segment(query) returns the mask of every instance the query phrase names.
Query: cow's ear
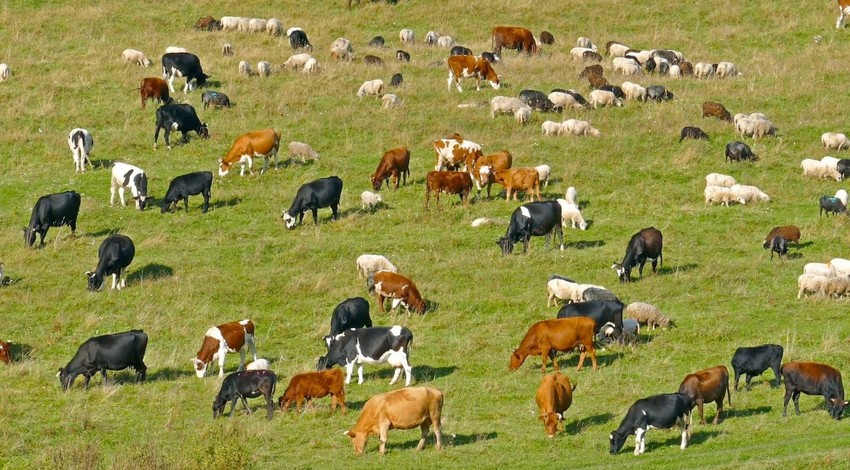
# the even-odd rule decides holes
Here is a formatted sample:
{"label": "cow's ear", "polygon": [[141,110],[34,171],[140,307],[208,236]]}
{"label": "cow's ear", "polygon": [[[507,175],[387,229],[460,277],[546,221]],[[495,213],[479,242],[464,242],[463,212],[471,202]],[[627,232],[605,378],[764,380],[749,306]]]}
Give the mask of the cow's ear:
{"label": "cow's ear", "polygon": [[60,377],[63,370],[62,368],[59,368],[56,374],[56,377]]}
{"label": "cow's ear", "polygon": [[564,419],[563,415],[560,413],[556,413],[556,415],[558,419],[558,421],[563,421]]}
{"label": "cow's ear", "polygon": [[94,275],[94,272],[90,271],[86,271],[84,276],[91,277]]}

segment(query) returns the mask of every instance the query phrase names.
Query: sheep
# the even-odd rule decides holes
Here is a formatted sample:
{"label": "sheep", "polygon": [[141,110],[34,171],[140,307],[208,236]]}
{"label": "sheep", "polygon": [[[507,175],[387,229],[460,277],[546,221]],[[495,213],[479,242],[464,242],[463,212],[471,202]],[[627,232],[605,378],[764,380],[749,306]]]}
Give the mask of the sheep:
{"label": "sheep", "polygon": [[472,221],[471,226],[474,227],[480,227],[485,225],[497,223],[496,219],[481,217],[483,218],[478,218]]}
{"label": "sheep", "polygon": [[640,51],[631,51],[626,54],[625,57],[633,57],[637,60],[642,64],[646,63],[650,58],[652,54],[652,50],[642,50]]}
{"label": "sheep", "polygon": [[672,78],[681,78],[683,75],[680,67],[681,66],[673,64],[675,65],[671,65],[668,71],[668,76]]}
{"label": "sheep", "polygon": [[365,96],[382,96],[384,91],[384,82],[379,79],[364,82],[359,89],[356,95],[361,98]]}
{"label": "sheep", "polygon": [[517,110],[514,114],[515,119],[519,124],[524,125],[530,120],[531,114],[531,108],[525,107]]}
{"label": "sheep", "polygon": [[846,214],[847,210],[847,206],[839,199],[840,198],[827,196],[826,195],[819,198],[819,217],[823,215],[825,211],[828,218],[830,213],[836,215],[841,213]]}
{"label": "sheep", "polygon": [[580,37],[577,39],[576,46],[579,47],[589,49],[594,52],[598,52],[598,49],[596,45],[594,45],[590,39],[586,37]]}
{"label": "sheep", "polygon": [[307,158],[313,160],[317,160],[320,155],[307,144],[302,142],[294,141],[288,143],[288,149],[291,160],[296,157],[301,157],[302,162],[306,162]]}
{"label": "sheep", "polygon": [[836,276],[845,277],[850,276],[850,260],[845,259],[841,258],[832,258],[828,264],[832,269]]}
{"label": "sheep", "polygon": [[568,119],[562,123],[561,132],[562,134],[566,134],[578,136],[588,136],[599,137],[601,134],[599,130],[591,126],[589,122],[575,119]]}
{"label": "sheep", "polygon": [[403,84],[404,80],[403,75],[400,73],[396,73],[391,77],[390,86],[397,88],[401,86]]}
{"label": "sheep", "polygon": [[251,18],[239,17],[238,19],[237,30],[243,32],[248,32],[250,28],[250,24]]}
{"label": "sheep", "polygon": [[570,54],[573,61],[583,61],[585,57],[585,52],[596,53],[592,49],[583,47],[575,47],[570,50]]}
{"label": "sheep", "polygon": [[599,75],[589,75],[587,78],[591,89],[599,89],[610,84],[608,82],[603,76]]}
{"label": "sheep", "polygon": [[588,226],[581,213],[577,205],[568,201],[567,199],[558,198],[557,201],[561,207],[562,227],[566,227],[568,220],[571,224],[571,228],[575,229],[586,230]]}
{"label": "sheep", "polygon": [[[554,278],[549,280],[547,283],[547,307],[551,307],[553,299],[556,307],[558,304],[557,300],[563,300],[568,303],[581,300],[581,292],[579,292],[580,286],[590,286],[588,285],[581,285],[575,282],[568,281],[563,279]],[[581,289],[582,293],[585,289]]]}
{"label": "sheep", "polygon": [[593,90],[589,96],[589,103],[594,109],[601,105],[602,106],[613,106],[622,107],[623,105],[621,100],[615,96],[613,92],[602,90]]}
{"label": "sheep", "polygon": [[8,64],[4,63],[0,63],[0,82],[6,81],[12,74],[12,71]]}
{"label": "sheep", "polygon": [[[639,336],[640,325],[636,320],[628,318],[623,318],[623,327],[620,339],[623,343],[633,344]],[[597,333],[597,340],[601,341],[606,340],[610,341],[612,339],[615,329],[615,325],[611,322],[607,322],[599,329],[599,333]]]}
{"label": "sheep", "polygon": [[831,263],[808,263],[804,266],[803,273],[814,276],[828,277],[835,277],[837,273],[835,266]]}
{"label": "sheep", "polygon": [[437,39],[437,46],[440,47],[446,48],[450,48],[455,45],[455,41],[452,37],[448,36],[442,36]]}
{"label": "sheep", "polygon": [[297,69],[299,67],[303,67],[308,60],[313,57],[308,53],[300,53],[290,56],[282,65],[282,67],[287,68]]}
{"label": "sheep", "polygon": [[575,187],[569,186],[565,194],[565,198],[564,199],[570,204],[574,204],[578,207],[578,193]]}
{"label": "sheep", "polygon": [[270,362],[266,359],[260,358],[246,365],[245,370],[270,370]]}
{"label": "sheep", "polygon": [[627,99],[629,100],[646,101],[646,89],[640,85],[630,82],[626,81],[621,84],[621,87]]}
{"label": "sheep", "polygon": [[153,63],[142,52],[134,49],[125,49],[122,54],[123,60],[129,62],[133,63],[139,66],[149,67]]}
{"label": "sheep", "polygon": [[351,41],[346,38],[340,37],[335,40],[331,45],[331,49],[343,49],[349,52],[354,52]]}
{"label": "sheep", "polygon": [[730,188],[719,186],[707,185],[704,191],[705,201],[707,205],[711,203],[719,203],[728,207],[729,204],[737,201],[737,198]]}
{"label": "sheep", "polygon": [[361,194],[361,209],[367,209],[371,210],[382,204],[382,196],[369,191],[363,191]]}
{"label": "sheep", "polygon": [[544,187],[548,187],[548,180],[550,175],[551,169],[550,165],[543,164],[535,167],[538,173],[540,185]]}
{"label": "sheep", "polygon": [[770,121],[764,118],[759,118],[761,119],[756,119],[756,123],[753,135],[754,138],[758,138],[766,136],[775,136],[778,130],[774,124]]}
{"label": "sheep", "polygon": [[555,107],[563,109],[570,108],[583,108],[584,106],[572,95],[568,93],[558,92],[553,92],[548,95],[548,99],[554,103]]}
{"label": "sheep", "polygon": [[226,31],[231,30],[237,30],[238,28],[240,17],[226,16],[220,19],[221,28]]}
{"label": "sheep", "polygon": [[397,107],[401,105],[402,101],[397,95],[393,94],[386,94],[381,97],[382,105],[382,109],[392,109]]}
{"label": "sheep", "polygon": [[618,72],[624,75],[642,75],[642,70],[639,64],[635,60],[628,58],[618,57],[613,60],[613,68],[615,72]]}
{"label": "sheep", "polygon": [[729,188],[740,203],[745,204],[748,202],[770,202],[769,196],[758,188],[754,186],[736,184]]}
{"label": "sheep", "polygon": [[184,48],[175,46],[170,46],[165,49],[166,54],[167,53],[184,53],[188,51]]}
{"label": "sheep", "polygon": [[730,176],[717,173],[710,173],[705,177],[706,181],[706,186],[715,186],[730,187],[736,184],[735,178]]}
{"label": "sheep", "polygon": [[828,279],[826,283],[823,287],[823,294],[827,297],[840,297],[850,293],[850,279],[843,277],[833,277]]}
{"label": "sheep", "polygon": [[614,301],[622,303],[620,299],[611,291],[603,288],[588,288],[583,291],[582,296],[583,301],[601,300],[608,301]]}
{"label": "sheep", "polygon": [[825,285],[827,284],[829,278],[820,275],[802,274],[798,278],[798,284],[799,288],[797,298],[800,299],[804,293],[823,294]]}
{"label": "sheep", "polygon": [[276,18],[270,18],[266,23],[266,28],[265,28],[269,35],[276,36],[281,36],[283,28],[283,24],[281,20]]}
{"label": "sheep", "polygon": [[682,76],[693,76],[694,74],[694,67],[692,63],[687,61],[684,61],[680,63],[679,68],[680,66]]}
{"label": "sheep", "polygon": [[414,44],[415,40],[415,34],[413,30],[407,29],[402,29],[399,33],[399,39],[402,44]]}
{"label": "sheep", "polygon": [[609,41],[606,45],[606,49],[609,56],[618,57],[624,57],[625,55],[631,48],[621,43],[614,41]]}
{"label": "sheep", "polygon": [[266,30],[267,20],[259,18],[253,18],[249,20],[248,31],[253,33],[256,32],[263,32]]}
{"label": "sheep", "polygon": [[763,242],[763,248],[768,249],[772,241],[775,236],[779,235],[789,242],[793,242],[798,245],[801,237],[801,232],[799,228],[793,225],[773,227]]}
{"label": "sheep", "polygon": [[296,31],[304,31],[303,28],[295,26],[287,29],[286,34],[287,37],[289,37]]}
{"label": "sheep", "polygon": [[398,272],[398,268],[394,265],[385,257],[381,255],[363,254],[356,259],[356,266],[358,273],[358,277],[368,277],[380,271]]}
{"label": "sheep", "polygon": [[222,48],[222,55],[225,56],[232,56],[233,54],[233,48],[231,44],[229,43],[225,43]]}
{"label": "sheep", "polygon": [[624,318],[630,318],[636,320],[641,325],[645,324],[653,329],[660,327],[666,329],[676,325],[655,306],[651,304],[640,302],[634,302],[627,305],[624,309],[623,314]]}
{"label": "sheep", "polygon": [[269,62],[265,61],[260,61],[257,65],[257,71],[258,75],[263,77],[267,77],[270,75],[271,71],[271,66]]}
{"label": "sheep", "polygon": [[848,195],[847,191],[843,189],[839,189],[836,193],[834,197],[835,197],[842,201],[842,202],[846,207],[847,203]]}
{"label": "sheep", "polygon": [[557,122],[547,120],[542,123],[542,135],[558,135],[562,133],[562,124]]}
{"label": "sheep", "polygon": [[345,61],[350,62],[355,58],[354,53],[344,48],[339,47],[335,47],[330,49],[330,56],[333,61]]}
{"label": "sheep", "polygon": [[840,173],[834,168],[832,168],[827,164],[817,160],[811,159],[804,159],[801,163],[801,167],[803,171],[802,176],[812,176],[820,178],[833,178],[837,181],[841,181],[842,178]]}
{"label": "sheep", "polygon": [[838,150],[850,148],[850,141],[845,134],[841,133],[825,132],[827,133],[822,134],[821,139],[823,147],[827,149],[834,148]]}
{"label": "sheep", "polygon": [[742,76],[743,74],[739,72],[734,64],[730,62],[719,62],[716,67],[716,76],[721,78],[728,77]]}
{"label": "sheep", "polygon": [[835,157],[829,156],[824,156],[826,157],[822,157],[820,161],[825,164],[829,167],[835,169],[837,172],[837,170],[839,159]]}
{"label": "sheep", "polygon": [[707,63],[699,62],[694,65],[694,76],[697,78],[709,78],[715,74],[715,67]]}
{"label": "sheep", "polygon": [[436,45],[438,38],[439,40],[440,34],[434,31],[429,31],[426,35],[424,41],[426,45],[432,46]]}
{"label": "sheep", "polygon": [[603,68],[600,64],[596,64],[585,67],[582,71],[577,77],[580,78],[588,77],[592,75],[603,76],[604,72]]}
{"label": "sheep", "polygon": [[243,60],[239,62],[238,67],[238,74],[244,76],[249,77],[253,75],[253,72],[250,65],[247,61]]}
{"label": "sheep", "polygon": [[768,248],[771,250],[771,261],[773,258],[773,254],[774,252],[778,254],[780,259],[785,255],[787,255],[788,248],[788,244],[787,240],[780,235],[775,235],[771,241]]}
{"label": "sheep", "polygon": [[303,66],[302,73],[309,75],[317,73],[319,69],[318,59],[312,57],[306,61]]}
{"label": "sheep", "polygon": [[518,109],[529,108],[529,106],[517,97],[496,96],[490,99],[491,114],[491,118],[495,118],[496,114],[507,114],[514,115]]}

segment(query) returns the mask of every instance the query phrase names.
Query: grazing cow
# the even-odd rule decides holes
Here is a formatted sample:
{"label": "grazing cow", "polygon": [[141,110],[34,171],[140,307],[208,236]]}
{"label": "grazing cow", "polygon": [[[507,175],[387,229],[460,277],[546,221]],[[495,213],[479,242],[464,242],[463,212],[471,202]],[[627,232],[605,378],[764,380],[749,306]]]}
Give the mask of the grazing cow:
{"label": "grazing cow", "polygon": [[332,219],[336,220],[338,213],[338,208],[343,186],[342,180],[336,176],[331,176],[306,183],[300,187],[289,209],[283,212],[282,216],[287,229],[294,229],[297,224],[303,221],[304,213],[309,209],[312,213],[314,225],[318,225],[318,208],[330,207],[332,211]]}
{"label": "grazing cow", "polygon": [[564,250],[563,233],[561,227],[561,205],[556,201],[541,201],[524,204],[513,211],[508,229],[505,235],[496,242],[501,248],[503,256],[512,253],[514,243],[523,241],[523,252],[527,254],[530,237],[545,235],[545,247],[548,247],[552,231],[559,237],[560,250]]}
{"label": "grazing cow", "polygon": [[227,154],[223,159],[219,159],[219,172],[220,177],[227,175],[233,165],[238,162],[240,165],[240,176],[244,176],[246,162],[250,174],[253,174],[253,159],[259,157],[263,157],[264,161],[264,165],[261,174],[265,172],[268,168],[269,158],[273,158],[275,167],[277,169],[277,154],[280,142],[280,133],[277,129],[271,128],[248,132],[238,137]]}
{"label": "grazing cow", "polygon": [[801,237],[801,232],[798,226],[788,225],[790,226],[783,226],[773,227],[763,242],[763,248],[770,248],[772,242],[775,236],[780,235],[789,242],[793,242],[799,246],[799,242]]}
{"label": "grazing cow", "polygon": [[224,376],[224,366],[226,354],[239,351],[240,357],[239,371],[244,370],[245,358],[244,346],[247,345],[253,355],[254,361],[258,360],[254,343],[254,325],[251,320],[246,319],[238,322],[231,322],[209,328],[205,334],[201,347],[196,356],[192,361],[198,378],[204,378],[208,363],[218,360],[220,370],[219,377]]}
{"label": "grazing cow", "polygon": [[346,377],[345,384],[349,384],[355,365],[358,365],[358,384],[363,384],[363,363],[376,364],[386,362],[396,368],[390,386],[398,380],[403,368],[405,375],[405,386],[410,386],[412,368],[409,363],[409,350],[413,337],[412,332],[407,328],[396,325],[391,327],[378,327],[351,329],[333,337],[328,347],[327,355],[319,358],[317,365],[318,371],[330,369],[336,364],[346,368]]}
{"label": "grazing cow", "polygon": [[65,191],[67,192],[50,194],[40,197],[33,208],[28,226],[23,229],[26,247],[31,247],[35,242],[37,233],[40,237],[40,246],[44,246],[44,239],[50,227],[60,227],[67,224],[71,229],[72,234],[75,234],[77,219],[81,202],[81,195],[74,191]]}
{"label": "grazing cow", "polygon": [[487,194],[488,200],[491,196],[491,186],[494,181],[493,174],[494,171],[508,169],[512,167],[512,154],[506,150],[498,152],[481,157],[476,161],[470,170],[470,175],[475,181],[479,195],[485,184],[487,188]]}
{"label": "grazing cow", "polygon": [[8,365],[12,364],[11,351],[11,347],[9,342],[0,341],[0,361]]}
{"label": "grazing cow", "polygon": [[[208,75],[204,74],[199,58],[193,54],[185,52],[176,52],[174,53],[167,53],[162,56],[162,62],[163,78],[167,80],[169,89],[171,93],[175,92],[173,82],[175,77],[186,77],[186,82],[183,89],[184,94],[198,86],[199,87],[205,86]],[[191,84],[194,79],[195,85]]]}
{"label": "grazing cow", "polygon": [[369,312],[369,305],[366,299],[359,297],[347,298],[333,309],[329,334],[324,338],[329,345],[332,338],[346,330],[351,329],[367,327],[372,327],[373,325]]}
{"label": "grazing cow", "polygon": [[468,173],[464,171],[451,171],[447,172],[437,171],[431,171],[426,176],[426,187],[425,210],[429,208],[430,197],[432,192],[436,193],[436,200],[439,205],[440,193],[454,194],[458,194],[464,206],[468,205],[469,197],[472,187],[472,179]]}
{"label": "grazing cow", "polygon": [[365,403],[357,422],[351,430],[346,433],[352,441],[356,455],[363,455],[369,434],[378,435],[380,440],[379,452],[385,455],[389,429],[412,429],[417,427],[421,428],[421,437],[416,449],[423,450],[430,428],[433,424],[436,441],[435,448],[442,451],[441,424],[441,417],[444,398],[443,394],[440,390],[430,387],[412,387],[375,395]]}
{"label": "grazing cow", "polygon": [[506,194],[506,201],[510,201],[512,193],[515,201],[517,199],[517,195],[520,191],[525,192],[532,202],[535,200],[535,193],[538,201],[541,201],[540,190],[540,181],[538,171],[534,168],[512,168],[503,170],[497,170],[493,172],[494,181],[505,188]]}
{"label": "grazing cow", "polygon": [[142,110],[146,108],[146,100],[150,99],[165,104],[169,104],[173,102],[173,100],[170,96],[169,91],[168,82],[160,78],[154,77],[148,77],[141,80],[139,91],[140,91],[141,103]]}
{"label": "grazing cow", "polygon": [[448,91],[451,91],[451,87],[453,82],[459,92],[463,92],[460,83],[461,78],[470,78],[474,77],[476,80],[476,90],[480,90],[480,83],[482,79],[488,80],[493,89],[500,89],[500,78],[496,73],[489,61],[480,57],[465,55],[459,56],[450,56],[447,61],[449,69],[449,73],[447,81]]}
{"label": "grazing cow", "polygon": [[753,377],[760,375],[769,368],[773,370],[778,386],[780,382],[780,366],[784,351],[782,346],[774,344],[766,344],[761,346],[751,347],[743,347],[737,348],[731,361],[731,364],[735,374],[735,390],[738,390],[739,377],[745,373],[745,378],[746,390],[750,390],[750,383]]}
{"label": "grazing cow", "polygon": [[679,143],[686,138],[693,139],[698,139],[709,140],[708,135],[701,129],[697,127],[685,126],[681,130]]}
{"label": "grazing cow", "polygon": [[342,369],[335,369],[328,371],[321,371],[301,373],[292,377],[283,395],[279,397],[278,402],[281,411],[286,411],[294,401],[297,412],[301,412],[301,404],[306,401],[306,406],[311,406],[313,399],[331,395],[331,413],[335,412],[338,405],[341,406],[342,413],[346,413],[344,382]]}
{"label": "grazing cow", "polygon": [[68,143],[69,147],[72,152],[73,160],[75,164],[75,172],[84,173],[86,163],[92,166],[89,156],[94,144],[92,136],[86,129],[78,128],[74,128],[69,132]]}
{"label": "grazing cow", "polygon": [[481,145],[471,141],[463,139],[456,133],[454,137],[436,140],[433,144],[437,159],[435,167],[435,171],[440,171],[445,167],[449,169],[468,168],[473,165],[482,156]]}
{"label": "grazing cow", "polygon": [[715,402],[717,406],[717,411],[714,419],[713,424],[718,425],[723,409],[723,405],[724,395],[728,398],[729,406],[731,406],[731,392],[729,388],[729,376],[727,368],[722,365],[714,367],[693,373],[686,376],[678,389],[678,393],[684,394],[691,398],[694,404],[698,409],[700,417],[700,424],[706,424],[703,411],[703,404],[706,402]]}
{"label": "grazing cow", "polygon": [[845,205],[839,198],[832,196],[824,195],[819,200],[819,216],[823,216],[824,210],[828,218],[831,211],[835,215],[842,213],[846,213],[847,209]]}
{"label": "grazing cow", "polygon": [[597,333],[601,333],[608,323],[613,326],[614,330],[611,335],[619,337],[623,329],[623,316],[624,304],[618,301],[600,300],[593,300],[565,304],[559,311],[557,318],[585,317],[593,319],[597,326]]}
{"label": "grazing cow", "polygon": [[671,393],[650,396],[636,401],[629,409],[619,427],[609,435],[610,447],[610,454],[616,454],[623,446],[628,436],[634,433],[636,440],[634,455],[642,454],[645,450],[645,434],[652,428],[668,429],[677,424],[682,428],[681,450],[685,449],[691,434],[690,425],[691,418],[690,414],[693,407],[693,401],[687,395],[680,393]]}
{"label": "grazing cow", "polygon": [[161,214],[170,210],[173,205],[175,207],[182,198],[186,212],[188,212],[188,200],[190,195],[195,195],[202,194],[204,201],[202,208],[202,213],[206,213],[209,207],[209,200],[211,196],[211,188],[213,176],[211,171],[199,171],[175,177],[170,183],[165,196],[161,204]]}
{"label": "grazing cow", "polygon": [[843,27],[846,16],[850,15],[850,0],[838,0],[839,16],[837,20],[836,27],[837,29],[841,29]]}
{"label": "grazing cow", "polygon": [[133,367],[136,372],[134,381],[145,380],[147,368],[143,361],[149,337],[141,330],[130,330],[130,331],[93,337],[81,344],[73,358],[64,368],[60,368],[57,374],[60,380],[63,391],[69,389],[78,375],[83,375],[86,389],[90,380],[97,372],[101,373],[104,386],[107,382],[107,370],[122,370],[128,367]]}
{"label": "grazing cow", "polygon": [[104,276],[112,275],[113,279],[111,288],[121,290],[125,285],[125,281],[124,272],[134,258],[135,252],[135,247],[133,241],[128,237],[120,234],[116,234],[106,238],[101,244],[98,253],[99,260],[95,271],[89,271],[85,273],[88,278],[88,291],[98,291],[102,286]]}
{"label": "grazing cow", "polygon": [[384,301],[388,298],[392,299],[391,309],[394,310],[400,304],[406,308],[409,314],[411,309],[421,314],[426,313],[426,304],[414,282],[403,275],[389,271],[379,271],[372,277],[374,284],[374,290],[379,308],[381,312],[385,312]]}
{"label": "grazing cow", "polygon": [[229,374],[222,383],[220,390],[213,403],[213,418],[224,415],[224,409],[228,401],[232,402],[229,416],[232,416],[237,400],[241,401],[248,415],[253,414],[245,398],[255,398],[261,396],[265,398],[267,405],[267,419],[272,419],[274,411],[273,395],[275,391],[277,380],[277,376],[271,370],[247,370]]}
{"label": "grazing cow", "polygon": [[783,255],[787,255],[788,247],[788,242],[780,235],[776,235],[771,241],[770,247],[771,249],[771,261],[773,258],[773,252],[777,253],[780,259]]}
{"label": "grazing cow", "polygon": [[539,46],[531,31],[521,27],[497,26],[493,28],[491,40],[492,42],[492,50],[495,55],[500,55],[503,47],[509,49],[516,49],[517,53],[524,52],[527,54],[537,54],[539,51]]}
{"label": "grazing cow", "polygon": [[622,263],[614,263],[612,266],[616,271],[621,282],[631,282],[631,269],[638,264],[639,268],[639,276],[642,280],[642,273],[643,267],[647,260],[651,261],[653,273],[655,273],[658,262],[663,266],[663,257],[662,252],[663,244],[662,235],[660,231],[653,227],[648,227],[641,230],[632,236],[627,246],[626,252]]}
{"label": "grazing cow", "polygon": [[782,416],[786,417],[788,401],[793,398],[796,414],[800,415],[799,398],[802,392],[808,395],[820,395],[825,398],[827,409],[833,419],[840,420],[845,408],[850,402],[844,400],[844,393],[841,374],[838,370],[828,365],[814,362],[788,362],[780,368],[785,384],[784,406]]}
{"label": "grazing cow", "polygon": [[124,195],[125,188],[129,188],[139,210],[144,210],[148,198],[147,189],[148,180],[144,170],[132,165],[120,162],[116,162],[113,166],[112,170],[110,194],[110,206],[113,206],[116,187],[118,190],[122,206],[126,206]]}
{"label": "grazing cow", "polygon": [[[595,321],[589,318],[580,317],[546,320],[535,323],[531,326],[517,349],[512,352],[509,367],[511,371],[517,370],[529,355],[540,355],[542,360],[542,371],[545,375],[548,360],[554,357],[554,352],[569,351],[579,346],[580,354],[577,370],[582,370],[586,354],[590,354],[593,371],[597,370],[597,362],[594,345],[595,327]],[[553,366],[556,372],[560,370],[558,362],[553,359]]]}
{"label": "grazing cow", "polygon": [[179,131],[182,133],[182,139],[183,143],[188,143],[188,132],[195,131],[198,136],[204,139],[209,138],[209,133],[207,125],[201,122],[194,108],[188,104],[167,104],[157,109],[156,116],[156,125],[154,143],[154,148],[156,148],[160,130],[164,128],[164,138],[168,149],[171,149],[169,138],[172,130]]}
{"label": "grazing cow", "polygon": [[730,122],[733,121],[732,117],[728,110],[720,103],[709,101],[705,101],[702,105],[702,117],[713,117]]}
{"label": "grazing cow", "polygon": [[209,90],[202,93],[201,99],[202,97],[203,108],[207,109],[209,105],[213,105],[215,107],[230,107],[231,103],[228,96],[225,94],[217,91],[213,91]]}
{"label": "grazing cow", "polygon": [[306,34],[303,30],[298,29],[298,30],[293,31],[288,35],[291,48],[294,50],[301,49],[305,49],[311,52],[313,48],[310,43]]}
{"label": "grazing cow", "polygon": [[388,150],[383,155],[374,174],[371,177],[371,183],[374,190],[379,191],[382,187],[385,180],[388,188],[390,184],[389,179],[392,177],[394,189],[398,189],[400,176],[406,186],[406,179],[409,173],[410,150],[406,147],[402,146]]}
{"label": "grazing cow", "polygon": [[758,161],[758,156],[754,154],[748,145],[739,141],[727,143],[725,150],[725,162],[739,161],[741,160]]}
{"label": "grazing cow", "polygon": [[563,413],[568,410],[572,403],[572,392],[574,391],[576,384],[571,384],[569,377],[558,372],[554,372],[544,376],[536,392],[536,401],[540,414],[539,418],[543,423],[549,437],[553,438],[557,432],[558,423],[564,420]]}

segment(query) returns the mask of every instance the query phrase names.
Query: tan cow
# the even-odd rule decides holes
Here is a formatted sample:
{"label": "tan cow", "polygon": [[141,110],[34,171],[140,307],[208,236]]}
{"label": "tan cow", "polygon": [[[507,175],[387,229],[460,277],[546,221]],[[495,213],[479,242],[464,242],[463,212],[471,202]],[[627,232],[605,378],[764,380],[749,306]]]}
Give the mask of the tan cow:
{"label": "tan cow", "polygon": [[564,420],[563,413],[571,407],[572,399],[572,392],[575,388],[575,384],[571,385],[569,377],[558,372],[554,372],[544,376],[536,392],[536,402],[541,414],[539,418],[543,423],[549,437],[553,438],[557,432],[558,423]]}
{"label": "tan cow", "polygon": [[482,191],[482,186],[487,186],[487,194],[488,200],[491,196],[491,186],[494,181],[493,172],[497,170],[503,170],[511,168],[512,164],[512,154],[506,150],[484,156],[477,160],[470,171],[470,175],[475,181],[478,192]]}
{"label": "tan cow", "polygon": [[[577,370],[582,370],[586,353],[590,354],[593,366],[593,370],[597,370],[597,363],[594,345],[594,337],[596,329],[596,323],[593,319],[586,317],[571,317],[540,321],[531,326],[517,349],[512,352],[509,366],[510,370],[517,370],[529,355],[540,355],[542,360],[542,372],[545,373],[548,360],[551,353],[558,351],[569,351],[577,347],[582,346]],[[553,360],[553,365],[556,371],[560,371],[558,362]]]}
{"label": "tan cow", "polygon": [[521,191],[526,192],[530,198],[532,203],[535,199],[534,196],[536,192],[537,200],[541,200],[539,185],[540,184],[538,171],[534,168],[522,167],[524,168],[513,168],[505,170],[494,171],[493,174],[494,181],[504,187],[506,191],[506,201],[510,201],[513,192],[514,200],[517,200],[517,193]]}
{"label": "tan cow", "polygon": [[280,142],[280,134],[278,130],[271,128],[248,132],[238,137],[228,153],[223,159],[219,159],[220,166],[218,174],[222,177],[227,174],[232,166],[238,162],[241,167],[240,176],[244,176],[246,162],[248,166],[249,173],[253,174],[252,167],[254,158],[260,157],[264,157],[264,166],[260,173],[264,173],[267,169],[270,157],[274,159],[275,169],[277,166],[277,154]]}
{"label": "tan cow", "polygon": [[481,145],[471,141],[465,140],[458,134],[454,134],[447,138],[436,140],[433,144],[437,159],[435,167],[435,171],[440,171],[444,168],[455,169],[464,165],[467,167],[474,165],[475,161],[482,156]]}
{"label": "tan cow", "polygon": [[715,402],[717,406],[717,411],[714,419],[713,424],[717,425],[723,412],[723,404],[724,396],[728,397],[729,404],[731,407],[731,393],[729,387],[729,378],[728,369],[722,365],[714,367],[693,373],[686,376],[679,388],[678,392],[688,395],[693,401],[693,404],[697,406],[700,417],[700,424],[706,424],[703,412],[703,404],[706,402]]}
{"label": "tan cow", "polygon": [[381,189],[384,181],[386,181],[388,187],[390,176],[393,180],[394,188],[398,189],[400,176],[406,186],[406,179],[409,173],[410,150],[405,146],[391,149],[385,152],[380,161],[375,173],[371,177],[372,188],[377,191]]}

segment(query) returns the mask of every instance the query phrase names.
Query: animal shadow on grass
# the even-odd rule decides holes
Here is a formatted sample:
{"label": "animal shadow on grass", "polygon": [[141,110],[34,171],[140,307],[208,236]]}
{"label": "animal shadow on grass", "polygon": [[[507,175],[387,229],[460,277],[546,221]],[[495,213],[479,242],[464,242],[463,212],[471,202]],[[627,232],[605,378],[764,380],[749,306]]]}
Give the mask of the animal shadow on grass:
{"label": "animal shadow on grass", "polygon": [[[661,275],[676,274],[681,273],[685,273],[693,269],[698,267],[699,265],[693,263],[689,263],[670,267],[659,267],[656,272]],[[649,270],[651,274],[651,265]]]}
{"label": "animal shadow on grass", "polygon": [[[443,446],[459,446],[472,444],[483,441],[494,439],[499,435],[495,432],[464,435],[449,434],[443,429],[441,429],[443,442]],[[416,438],[393,444],[389,441],[387,445],[388,450],[392,449],[405,450],[414,449],[418,444],[420,435],[417,427],[415,432]],[[429,431],[425,446],[425,451],[431,449],[435,446],[436,440],[432,426]]]}
{"label": "animal shadow on grass", "polygon": [[808,247],[814,244],[814,242],[812,241],[808,241],[806,242],[793,245],[795,249],[800,249]]}
{"label": "animal shadow on grass", "polygon": [[106,159],[100,159],[96,160],[91,160],[91,161],[93,168],[111,168],[114,162],[114,160]]}
{"label": "animal shadow on grass", "polygon": [[172,367],[159,368],[151,373],[147,374],[146,381],[169,381],[181,379],[186,377],[190,377],[196,374],[187,360],[187,368],[170,368]]}
{"label": "animal shadow on grass", "polygon": [[[681,435],[680,428],[675,426],[666,432],[675,432],[677,437],[672,437],[663,442],[659,441],[652,442],[648,440],[646,447],[646,453],[653,449],[659,448],[676,446],[677,448],[681,443]],[[717,436],[721,434],[721,431],[713,430],[700,430],[692,431],[691,437],[688,441],[687,446],[698,445],[703,443],[709,439]]]}
{"label": "animal shadow on grass", "polygon": [[207,80],[205,86],[208,88],[220,88],[222,85],[221,81],[215,80]]}
{"label": "animal shadow on grass", "polygon": [[457,366],[440,367],[418,366],[414,368],[415,375],[418,383],[426,383],[437,379],[446,376],[453,374],[458,368]]}
{"label": "animal shadow on grass", "polygon": [[[579,433],[589,426],[605,424],[613,419],[614,415],[611,413],[602,413],[586,417],[573,421],[568,421],[564,428],[564,433],[570,435],[575,435]],[[564,417],[569,420],[569,415]]]}
{"label": "animal shadow on grass", "polygon": [[11,358],[13,362],[19,362],[27,360],[30,358],[33,348],[28,344],[24,343],[20,343],[10,342],[10,348]]}
{"label": "animal shadow on grass", "polygon": [[86,233],[84,236],[97,238],[107,236],[114,235],[119,232],[119,228],[105,228],[95,232]]}
{"label": "animal shadow on grass", "polygon": [[[560,357],[556,356],[553,361],[558,360],[559,367],[567,374],[570,368],[574,370],[578,366],[579,354],[577,350],[572,352],[562,353]],[[597,362],[599,367],[611,365],[614,361],[625,355],[621,352],[613,352],[607,349],[605,350],[601,347],[596,350]],[[592,362],[588,353],[585,358],[583,369],[592,369]],[[539,367],[539,364],[535,363],[535,367]]]}
{"label": "animal shadow on grass", "polygon": [[756,415],[769,413],[773,411],[773,406],[760,406],[740,409],[742,408],[730,408],[728,409],[724,408],[724,414],[722,417],[723,420],[727,419],[727,417],[733,417],[737,418],[742,417],[747,417]]}
{"label": "animal shadow on grass", "polygon": [[238,197],[234,197],[229,199],[223,200],[220,199],[210,203],[210,208],[216,209],[224,207],[229,207],[238,205],[242,202],[242,198]]}
{"label": "animal shadow on grass", "polygon": [[154,281],[163,278],[172,277],[174,273],[171,267],[155,263],[150,263],[135,271],[128,275],[127,281],[131,284],[145,280],[150,280]]}
{"label": "animal shadow on grass", "polygon": [[308,166],[312,166],[317,160],[312,158],[294,157],[290,156],[290,157],[286,159],[281,161],[283,168],[287,168],[291,165]]}
{"label": "animal shadow on grass", "polygon": [[[590,240],[586,241],[581,241],[571,242],[565,243],[565,249],[576,249],[580,250],[589,248],[593,248],[605,246],[606,243],[602,240]],[[588,226],[590,226],[590,222],[588,222]]]}

